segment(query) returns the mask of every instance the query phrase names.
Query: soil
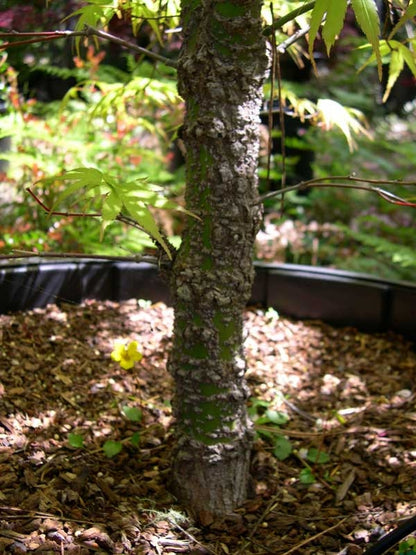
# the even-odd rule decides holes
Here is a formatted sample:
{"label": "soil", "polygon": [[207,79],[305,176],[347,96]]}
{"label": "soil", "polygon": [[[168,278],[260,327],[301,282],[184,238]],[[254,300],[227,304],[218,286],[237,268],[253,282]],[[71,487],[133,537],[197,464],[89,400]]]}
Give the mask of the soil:
{"label": "soil", "polygon": [[[406,518],[416,514],[416,354],[414,346],[396,334],[364,334],[352,328],[336,329],[317,321],[297,322],[282,317],[272,310],[248,309],[245,315],[246,335],[245,345],[249,368],[246,376],[252,392],[250,410],[255,419],[256,437],[252,458],[253,493],[246,503],[224,519],[198,527],[175,501],[168,489],[173,433],[170,403],[173,386],[165,367],[173,320],[172,309],[160,303],[151,307],[133,300],[121,303],[89,301],[81,305],[56,305],[0,317],[0,553],[67,553],[162,554],[175,553],[228,555],[249,554],[343,554],[358,555]],[[123,370],[110,356],[116,339],[136,340],[144,358],[131,370]]]}

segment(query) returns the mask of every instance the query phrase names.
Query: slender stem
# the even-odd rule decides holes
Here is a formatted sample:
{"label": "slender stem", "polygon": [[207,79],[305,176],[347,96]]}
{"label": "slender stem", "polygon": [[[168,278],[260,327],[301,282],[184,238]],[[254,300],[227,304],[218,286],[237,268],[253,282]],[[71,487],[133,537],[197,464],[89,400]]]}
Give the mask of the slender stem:
{"label": "slender stem", "polygon": [[0,38],[13,37],[50,37],[55,36],[59,38],[62,36],[85,36],[85,32],[78,32],[67,30],[56,30],[54,31],[46,31],[38,32],[40,31],[32,32],[22,32],[16,31],[4,32],[0,32]]}
{"label": "slender stem", "polygon": [[177,67],[177,62],[168,58],[153,52],[145,48],[135,45],[116,36],[104,31],[93,28],[88,26],[86,29],[86,36],[93,35],[98,37],[120,45],[125,47],[133,51],[143,54],[163,63],[168,66],[175,68]]}
{"label": "slender stem", "polygon": [[63,259],[71,258],[82,259],[105,260],[111,261],[140,262],[145,262],[156,265],[158,264],[157,258],[149,255],[135,256],[125,256],[103,255],[95,254],[75,253],[69,252],[65,253],[47,252],[38,252],[22,251],[15,249],[17,250],[11,251],[16,254],[12,254],[0,255],[0,260],[32,258],[40,258]]}
{"label": "slender stem", "polygon": [[308,538],[307,538],[290,549],[284,552],[283,555],[288,555],[294,552],[298,551],[298,549],[319,538],[340,526],[342,524],[347,520],[347,517],[344,518],[334,525]]}
{"label": "slender stem", "polygon": [[0,45],[0,50],[3,50],[10,47],[14,46],[18,46],[36,43],[42,42],[46,42],[54,40],[55,40],[62,37],[57,35],[52,36],[45,36],[38,38],[29,39],[21,41],[11,42],[7,42]]}
{"label": "slender stem", "polygon": [[[288,192],[305,190],[314,187],[325,187],[342,188],[369,191],[377,194],[385,200],[396,205],[412,207],[416,208],[416,204],[394,194],[379,187],[374,187],[370,185],[364,185],[365,183],[370,184],[377,184],[409,186],[416,186],[416,182],[413,181],[403,182],[395,180],[377,180],[361,178],[353,176],[329,176],[322,178],[316,178],[287,187],[265,194],[260,197],[261,202],[268,199],[281,196]],[[337,183],[341,179],[344,183]],[[344,182],[349,180],[351,183]]]}
{"label": "slender stem", "polygon": [[297,17],[313,9],[315,5],[315,0],[307,3],[292,11],[273,22],[273,24],[267,27],[263,31],[263,35],[268,36],[278,29],[279,29],[284,25],[289,22],[293,20]]}
{"label": "slender stem", "polygon": [[281,54],[284,54],[289,47],[303,37],[309,32],[310,28],[310,26],[306,26],[306,27],[297,31],[292,35],[278,45],[277,46],[277,52]]}
{"label": "slender stem", "polygon": [[41,207],[50,216],[55,215],[53,216],[70,217],[101,217],[101,213],[88,213],[68,212],[54,211],[50,208],[46,206],[34,192],[27,186],[26,190],[32,197]]}
{"label": "slender stem", "polygon": [[24,37],[36,37],[31,39],[14,41],[9,41],[0,45],[0,50],[15,46],[19,46],[29,44],[54,40],[63,38],[84,37],[94,36],[120,45],[128,49],[159,61],[170,67],[177,68],[177,63],[175,61],[127,41],[107,32],[87,26],[84,31],[73,31],[65,30],[61,31],[24,33],[14,31],[12,32],[0,33],[0,38],[15,37],[15,38]]}

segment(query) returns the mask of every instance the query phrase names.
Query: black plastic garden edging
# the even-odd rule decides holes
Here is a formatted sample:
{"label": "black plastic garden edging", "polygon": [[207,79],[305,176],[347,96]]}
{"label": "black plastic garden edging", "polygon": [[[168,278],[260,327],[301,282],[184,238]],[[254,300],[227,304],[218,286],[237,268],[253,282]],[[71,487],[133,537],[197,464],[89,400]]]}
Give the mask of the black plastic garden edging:
{"label": "black plastic garden edging", "polygon": [[[392,330],[399,332],[412,340],[416,340],[416,283],[388,281],[371,276],[338,270],[296,265],[255,263],[256,276],[250,303],[274,308],[283,314],[299,319],[319,319],[334,325],[351,325],[361,330],[374,332]],[[64,302],[79,303],[88,298],[103,299],[118,301],[130,298],[140,298],[169,303],[170,298],[167,286],[160,278],[156,267],[146,263],[102,261],[85,258],[57,261],[48,261],[37,259],[28,259],[21,264],[13,260],[0,262],[0,314],[43,306],[52,302]]]}

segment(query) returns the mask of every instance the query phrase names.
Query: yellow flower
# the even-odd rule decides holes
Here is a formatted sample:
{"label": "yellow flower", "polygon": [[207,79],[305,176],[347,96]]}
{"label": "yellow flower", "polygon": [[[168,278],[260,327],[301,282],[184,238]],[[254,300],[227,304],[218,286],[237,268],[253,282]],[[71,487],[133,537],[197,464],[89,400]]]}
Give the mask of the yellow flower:
{"label": "yellow flower", "polygon": [[126,343],[122,341],[115,341],[114,349],[111,354],[111,357],[114,361],[119,362],[120,366],[125,369],[132,369],[136,361],[140,361],[143,356],[138,350],[138,345],[136,341],[132,341],[126,345]]}

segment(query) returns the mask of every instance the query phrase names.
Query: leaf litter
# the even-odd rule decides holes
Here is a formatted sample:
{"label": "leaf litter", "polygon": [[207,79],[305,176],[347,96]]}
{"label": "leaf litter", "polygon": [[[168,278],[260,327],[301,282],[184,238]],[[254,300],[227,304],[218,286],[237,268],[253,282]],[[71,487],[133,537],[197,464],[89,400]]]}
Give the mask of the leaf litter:
{"label": "leaf litter", "polygon": [[[157,555],[173,553],[204,554],[358,555],[403,519],[416,514],[416,354],[414,346],[396,333],[366,334],[351,328],[335,328],[318,321],[294,321],[254,307],[245,312],[245,347],[248,363],[247,379],[252,393],[249,409],[255,423],[256,436],[252,460],[252,487],[248,501],[232,514],[207,526],[196,526],[169,492],[169,471],[173,438],[170,402],[174,383],[165,368],[173,324],[173,310],[162,303],[87,301],[81,305],[55,305],[0,317],[0,553],[101,553]],[[125,370],[110,357],[116,341],[136,341],[143,358],[133,369]]]}

